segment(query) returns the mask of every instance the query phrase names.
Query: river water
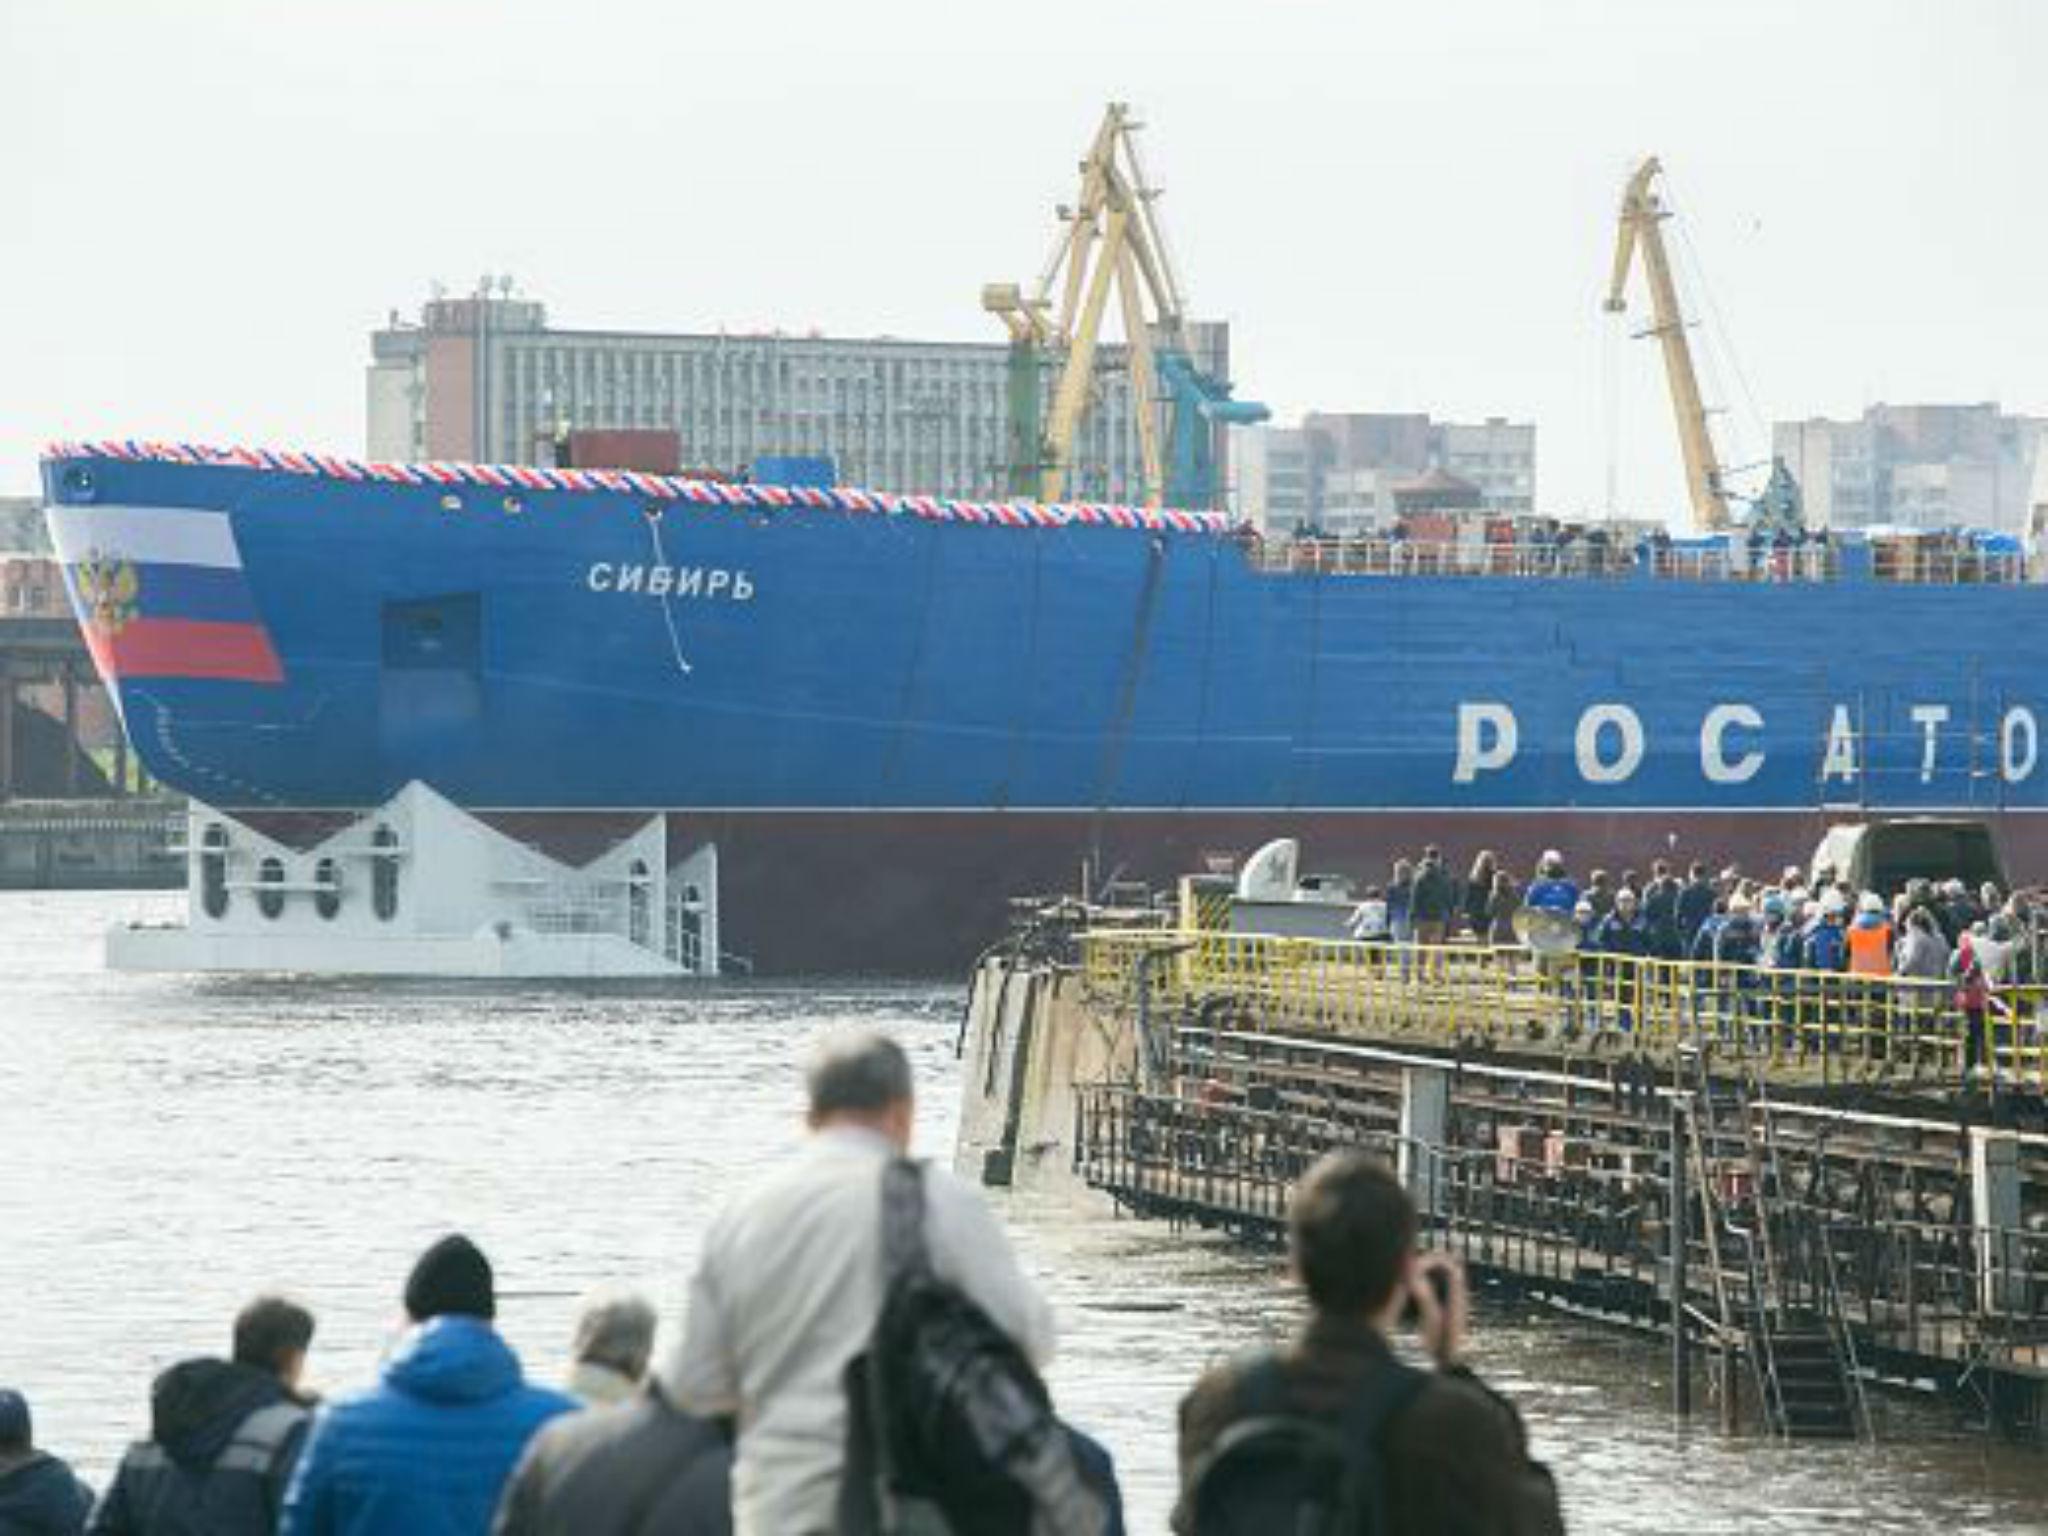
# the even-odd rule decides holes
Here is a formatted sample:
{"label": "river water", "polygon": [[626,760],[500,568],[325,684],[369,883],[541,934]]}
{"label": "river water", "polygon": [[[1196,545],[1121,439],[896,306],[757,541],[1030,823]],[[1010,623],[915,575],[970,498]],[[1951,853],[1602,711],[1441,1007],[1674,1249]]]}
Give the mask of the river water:
{"label": "river water", "polygon": [[[361,983],[114,976],[99,966],[98,935],[109,920],[174,914],[180,898],[92,894],[0,895],[0,1381],[30,1393],[42,1442],[102,1484],[124,1442],[144,1426],[149,1376],[176,1358],[225,1349],[228,1319],[251,1293],[282,1287],[319,1314],[311,1377],[328,1392],[365,1382],[395,1328],[401,1282],[417,1250],[451,1227],[475,1235],[497,1265],[503,1328],[537,1374],[558,1373],[578,1293],[604,1279],[641,1285],[674,1316],[709,1213],[798,1137],[798,1064],[820,1030],[886,1026],[912,1048],[919,1072],[921,1149],[951,1156],[958,987],[883,983],[693,987]],[[1675,1429],[1666,1409],[1666,1360],[1653,1345],[1503,1301],[1482,1312],[1479,1368],[1524,1408],[1536,1448],[1558,1471],[1572,1530],[1610,1533],[2048,1531],[2048,1453],[1988,1444],[1933,1408],[1887,1403],[1882,1447],[1787,1447]],[[1103,1202],[998,1197],[1026,1263],[1056,1301],[1063,1335],[1051,1382],[1065,1414],[1109,1442],[1119,1459],[1136,1532],[1161,1532],[1172,1497],[1174,1404],[1204,1364],[1289,1326],[1296,1309],[1275,1258],[1115,1217]]]}

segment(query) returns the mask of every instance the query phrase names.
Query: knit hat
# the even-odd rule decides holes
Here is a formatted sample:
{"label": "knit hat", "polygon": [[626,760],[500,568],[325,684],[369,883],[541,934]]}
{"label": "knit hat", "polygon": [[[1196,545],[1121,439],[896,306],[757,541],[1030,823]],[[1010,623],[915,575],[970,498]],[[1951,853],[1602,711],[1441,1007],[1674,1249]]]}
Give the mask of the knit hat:
{"label": "knit hat", "polygon": [[20,1392],[9,1389],[0,1389],[0,1448],[25,1447],[32,1443],[32,1421],[28,1403]]}
{"label": "knit hat", "polygon": [[417,1322],[444,1315],[466,1316],[488,1320],[495,1316],[494,1280],[491,1266],[481,1250],[462,1234],[450,1234],[429,1247],[417,1261],[405,1286],[404,1303],[408,1315]]}

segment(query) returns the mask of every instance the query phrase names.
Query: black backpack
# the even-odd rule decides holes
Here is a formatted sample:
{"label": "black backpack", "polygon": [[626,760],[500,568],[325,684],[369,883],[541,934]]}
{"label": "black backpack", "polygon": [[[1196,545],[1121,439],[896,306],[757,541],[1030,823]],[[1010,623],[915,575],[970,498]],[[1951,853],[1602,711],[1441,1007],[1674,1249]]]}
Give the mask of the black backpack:
{"label": "black backpack", "polygon": [[1236,1392],[1240,1414],[1218,1437],[1189,1474],[1186,1502],[1192,1536],[1383,1536],[1389,1529],[1384,1507],[1384,1469],[1380,1442],[1388,1422],[1414,1398],[1428,1374],[1391,1358],[1368,1371],[1336,1419],[1307,1416],[1290,1407],[1283,1358],[1269,1352],[1249,1365],[1240,1376]]}
{"label": "black backpack", "polygon": [[849,1412],[847,1457],[840,1498],[839,1531],[845,1536],[942,1536],[950,1534],[1097,1536],[1108,1527],[1102,1500],[1081,1482],[1065,1427],[1058,1421],[1042,1379],[1019,1346],[965,1293],[933,1272],[923,1230],[924,1195],[921,1164],[895,1158],[883,1173],[884,1306],[868,1349],[845,1370]]}

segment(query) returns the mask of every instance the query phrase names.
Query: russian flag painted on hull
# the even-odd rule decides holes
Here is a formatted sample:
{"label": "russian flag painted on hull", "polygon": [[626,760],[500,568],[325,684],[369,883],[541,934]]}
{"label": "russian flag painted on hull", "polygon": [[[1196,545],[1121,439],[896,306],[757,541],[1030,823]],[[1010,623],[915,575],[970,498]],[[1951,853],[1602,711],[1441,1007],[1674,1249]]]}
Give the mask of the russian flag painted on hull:
{"label": "russian flag painted on hull", "polygon": [[229,517],[221,512],[173,507],[94,507],[88,519],[73,509],[51,508],[49,519],[71,599],[86,642],[102,675],[112,682],[144,677],[273,684],[284,682],[283,668],[250,591]]}

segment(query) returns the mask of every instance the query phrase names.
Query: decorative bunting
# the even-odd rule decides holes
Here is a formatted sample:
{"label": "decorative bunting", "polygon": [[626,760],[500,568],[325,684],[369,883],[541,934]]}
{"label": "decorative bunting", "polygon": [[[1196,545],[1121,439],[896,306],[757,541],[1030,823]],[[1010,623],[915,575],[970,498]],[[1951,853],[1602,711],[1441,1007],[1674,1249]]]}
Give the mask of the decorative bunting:
{"label": "decorative bunting", "polygon": [[920,520],[1006,527],[1063,527],[1074,525],[1211,535],[1229,534],[1234,529],[1228,514],[1088,503],[975,502],[921,495],[900,496],[854,488],[740,484],[609,469],[584,470],[445,462],[392,464],[319,453],[124,440],[52,443],[43,454],[47,461],[105,459],[248,469],[357,482],[372,481],[406,485],[461,486],[615,494],[776,511],[797,507],[846,513],[915,517]]}

